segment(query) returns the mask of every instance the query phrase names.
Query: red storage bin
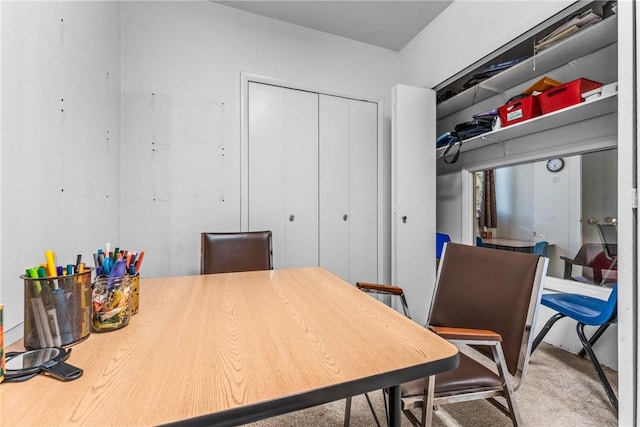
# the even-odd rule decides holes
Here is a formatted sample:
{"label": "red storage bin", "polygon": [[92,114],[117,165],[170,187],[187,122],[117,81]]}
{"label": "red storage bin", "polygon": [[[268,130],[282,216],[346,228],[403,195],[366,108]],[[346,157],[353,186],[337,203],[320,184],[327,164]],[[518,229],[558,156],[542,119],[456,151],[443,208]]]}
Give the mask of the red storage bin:
{"label": "red storage bin", "polygon": [[582,94],[589,91],[596,89],[604,85],[601,83],[586,79],[581,78],[571,82],[549,89],[538,95],[541,112],[545,114],[574,105],[583,101]]}
{"label": "red storage bin", "polygon": [[537,96],[527,96],[510,102],[499,108],[499,113],[501,121],[503,127],[539,116],[541,113],[538,101]]}

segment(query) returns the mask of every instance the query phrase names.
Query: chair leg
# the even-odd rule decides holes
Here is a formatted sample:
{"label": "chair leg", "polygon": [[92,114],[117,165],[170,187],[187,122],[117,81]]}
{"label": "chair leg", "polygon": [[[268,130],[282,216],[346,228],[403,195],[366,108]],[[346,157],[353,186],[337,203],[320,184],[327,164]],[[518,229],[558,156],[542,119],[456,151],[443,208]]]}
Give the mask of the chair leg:
{"label": "chair leg", "polygon": [[[502,348],[503,347],[499,344],[492,347],[492,350],[495,362],[497,366],[499,375],[502,377],[503,381],[504,397],[508,406],[508,415],[511,419],[514,427],[519,427],[522,423],[517,404],[514,396],[514,392],[509,373],[506,367],[506,362]],[[495,399],[489,399],[490,403],[496,404]]]}
{"label": "chair leg", "polygon": [[381,425],[378,418],[372,403],[367,393],[364,393],[365,397],[370,408],[372,414],[375,420],[376,424],[377,427],[381,427]]}
{"label": "chair leg", "polygon": [[344,423],[344,427],[348,427],[350,423],[350,419],[351,407],[352,400],[351,396],[346,398],[345,406]]}
{"label": "chair leg", "polygon": [[389,418],[388,405],[386,397],[388,389],[383,389],[382,391],[384,407],[385,411],[385,419],[388,420]]}
{"label": "chair leg", "polygon": [[[600,326],[589,340],[589,343],[592,348],[597,341],[611,324],[612,323],[607,323]],[[587,354],[584,348],[578,353],[578,356],[583,357]]]}
{"label": "chair leg", "polygon": [[[352,397],[346,398],[345,408],[344,423],[344,427],[348,427],[350,424],[350,415],[351,411]],[[381,425],[374,408],[372,403],[367,393],[364,394],[372,414],[375,420],[377,427],[381,427]]]}
{"label": "chair leg", "polygon": [[557,321],[566,316],[560,313],[557,313],[551,317],[544,326],[535,338],[532,345],[531,354],[533,353],[542,341],[551,328],[555,323]]}
{"label": "chair leg", "polygon": [[435,384],[435,375],[430,375],[428,382],[428,389],[426,392],[424,405],[422,409],[422,425],[423,427],[432,425],[433,415],[434,400]]}
{"label": "chair leg", "polygon": [[593,365],[609,399],[611,404],[617,413],[618,411],[618,401],[608,380],[590,344],[584,332],[584,323],[577,323],[577,332],[581,342]]}
{"label": "chair leg", "polygon": [[429,427],[432,425],[434,402],[435,376],[433,375],[428,377],[428,384],[424,391],[422,402],[421,415],[420,421],[410,409],[405,409],[402,411],[414,427]]}

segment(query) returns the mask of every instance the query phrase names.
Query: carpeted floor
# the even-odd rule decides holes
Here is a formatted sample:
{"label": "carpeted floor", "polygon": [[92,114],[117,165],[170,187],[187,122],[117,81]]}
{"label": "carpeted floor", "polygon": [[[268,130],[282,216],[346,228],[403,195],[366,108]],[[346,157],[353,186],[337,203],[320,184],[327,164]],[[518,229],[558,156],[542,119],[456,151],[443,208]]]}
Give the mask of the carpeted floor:
{"label": "carpeted floor", "polygon": [[[515,393],[524,426],[536,427],[567,427],[571,426],[596,427],[617,426],[617,415],[612,408],[589,360],[580,358],[570,353],[542,342],[531,358],[528,371],[523,384]],[[434,414],[433,426],[438,427],[471,426],[484,426],[499,427],[512,425],[510,419],[486,401],[476,401],[441,406]],[[253,427],[294,426],[298,427],[307,426],[341,426],[343,422],[345,401],[342,400],[250,424]],[[351,427],[363,427],[376,426],[364,396],[353,397],[351,420]],[[381,390],[370,394],[379,415],[384,422],[384,413]],[[617,372],[604,368],[614,390],[617,390]],[[403,415],[402,426],[411,426]]]}

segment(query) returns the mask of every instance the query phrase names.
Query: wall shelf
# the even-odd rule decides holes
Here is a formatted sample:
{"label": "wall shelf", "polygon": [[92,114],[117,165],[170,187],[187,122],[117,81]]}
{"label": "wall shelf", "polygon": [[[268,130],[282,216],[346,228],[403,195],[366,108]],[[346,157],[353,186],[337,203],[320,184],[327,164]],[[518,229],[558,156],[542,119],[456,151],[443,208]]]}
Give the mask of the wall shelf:
{"label": "wall shelf", "polygon": [[[617,112],[617,92],[606,96],[602,96],[591,101],[584,102],[518,123],[465,140],[460,147],[460,152],[475,150],[490,145],[537,133],[612,113]],[[436,158],[441,160],[446,147],[436,148]],[[457,147],[453,147],[448,156],[457,151]],[[461,144],[456,142],[456,146]]]}
{"label": "wall shelf", "polygon": [[539,53],[488,79],[444,101],[437,105],[437,118],[440,119],[470,106],[513,87],[542,75],[556,68],[562,64],[566,64],[597,50],[617,42],[617,15],[614,14],[598,23],[583,29],[545,49]]}

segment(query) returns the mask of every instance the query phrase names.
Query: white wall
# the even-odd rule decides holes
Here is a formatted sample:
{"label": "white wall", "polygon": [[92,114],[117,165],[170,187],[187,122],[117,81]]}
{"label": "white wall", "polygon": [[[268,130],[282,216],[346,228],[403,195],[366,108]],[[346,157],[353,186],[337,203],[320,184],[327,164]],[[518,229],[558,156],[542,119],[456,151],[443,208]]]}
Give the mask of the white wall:
{"label": "white wall", "polygon": [[[2,210],[0,228],[1,273],[0,278],[0,302],[4,303],[5,329],[9,330],[23,321],[23,283],[19,277],[24,271],[45,261],[44,250],[56,251],[59,264],[74,263],[77,254],[83,254],[84,260],[90,262],[91,253],[107,241],[117,241],[120,233],[120,4],[115,2],[1,2],[2,68],[2,111],[1,156]],[[7,343],[16,336],[7,334]]]}
{"label": "white wall", "polygon": [[548,275],[562,278],[565,264],[559,257],[563,255],[574,257],[583,242],[580,235],[580,156],[564,157],[565,166],[560,172],[552,173],[546,169],[546,161],[531,163],[496,169],[496,196],[498,216],[498,226],[495,232],[496,237],[524,240],[547,240],[550,245],[548,249],[549,264]]}
{"label": "white wall", "polygon": [[[123,99],[123,211],[122,238],[124,247],[135,246],[146,250],[144,274],[150,276],[199,273],[199,236],[201,231],[227,231],[240,229],[240,73],[246,72],[287,80],[313,87],[384,100],[384,183],[385,260],[389,259],[389,214],[390,92],[397,79],[397,53],[376,47],[250,14],[209,2],[124,2],[123,7],[122,79]],[[385,279],[389,278],[389,267],[385,266]]]}

